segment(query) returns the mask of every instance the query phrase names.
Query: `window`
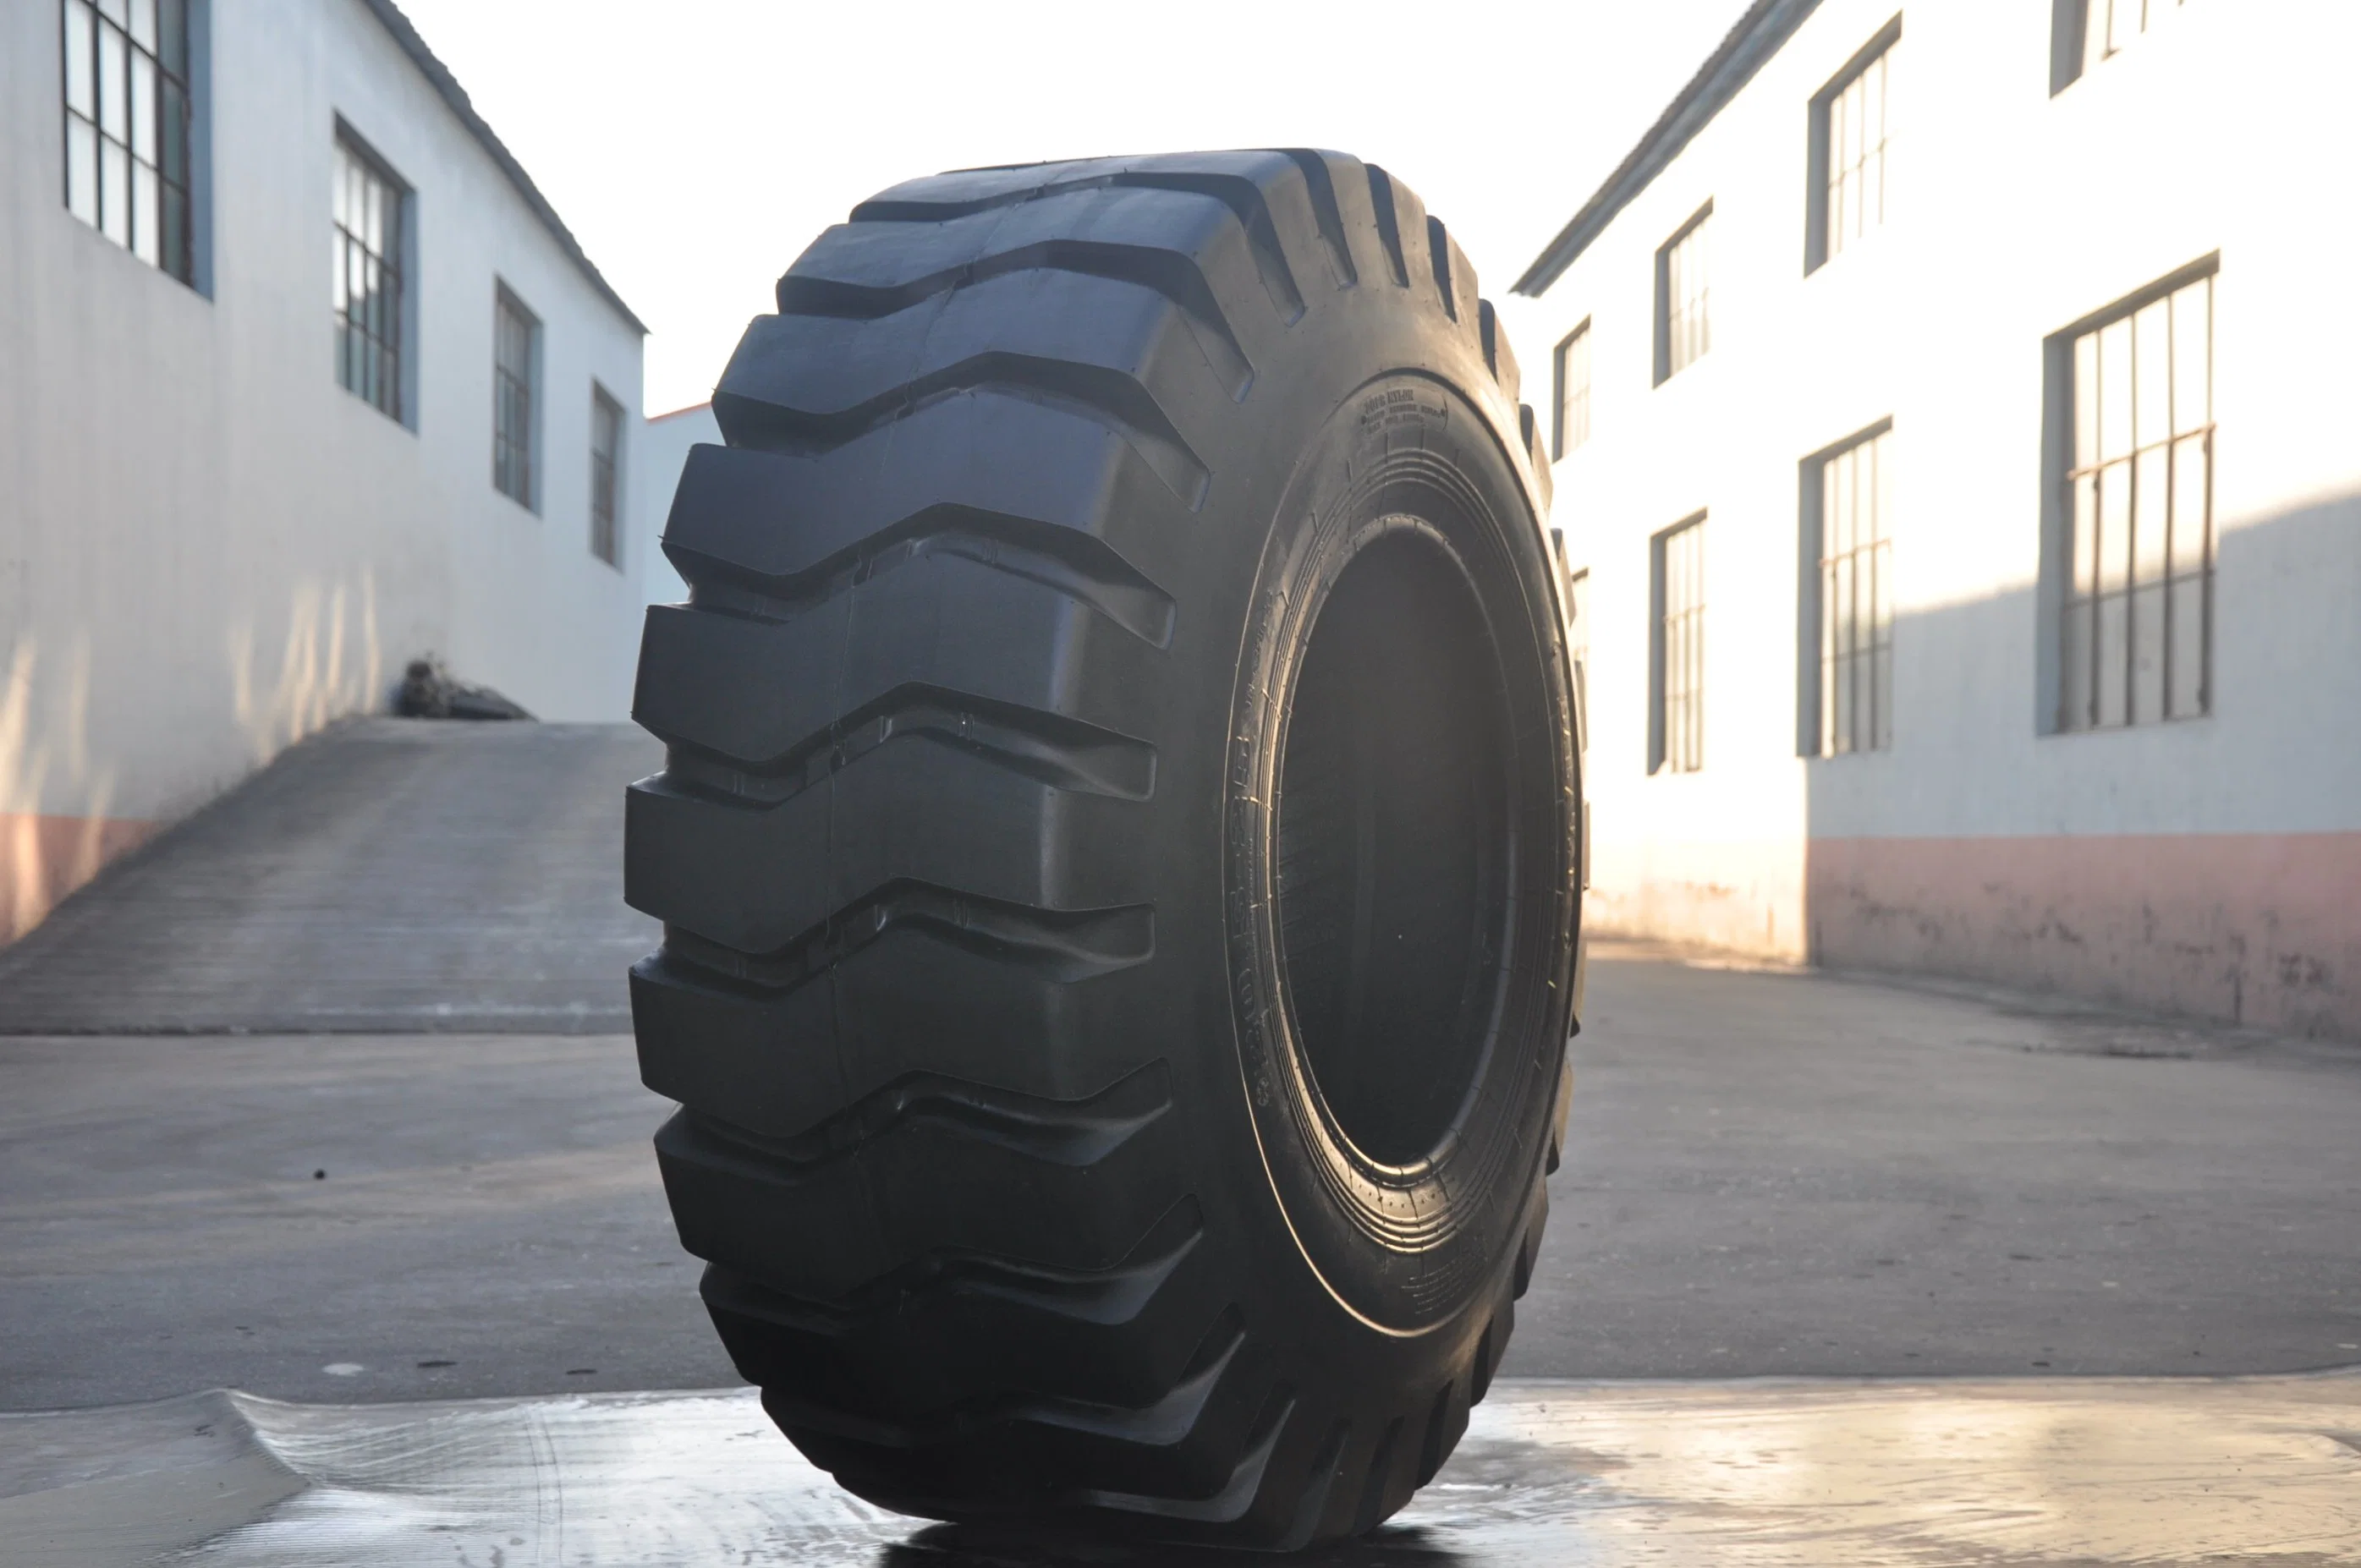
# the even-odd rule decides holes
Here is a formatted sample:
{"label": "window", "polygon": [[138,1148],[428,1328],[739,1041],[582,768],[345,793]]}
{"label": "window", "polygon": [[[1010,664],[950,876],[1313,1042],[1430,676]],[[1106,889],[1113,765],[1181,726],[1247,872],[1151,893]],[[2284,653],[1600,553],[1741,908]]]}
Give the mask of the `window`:
{"label": "window", "polygon": [[1590,368],[1590,322],[1585,319],[1554,350],[1555,399],[1553,436],[1553,456],[1560,459],[1587,442],[1589,432]]}
{"label": "window", "polygon": [[1892,455],[1890,421],[1806,461],[1804,532],[1815,575],[1807,581],[1804,633],[1814,683],[1806,687],[1805,754],[1827,757],[1890,748],[1892,740],[1893,672],[1892,640],[1893,598],[1889,527],[1892,511]]}
{"label": "window", "polygon": [[404,190],[379,160],[341,132],[335,141],[333,237],[335,255],[333,298],[338,379],[343,386],[395,420],[402,419],[403,282],[401,263],[405,203]]}
{"label": "window", "polygon": [[188,10],[183,0],[62,0],[66,205],[74,215],[152,265],[184,282],[193,282]]}
{"label": "window", "polygon": [[2160,23],[2168,11],[2179,8],[2186,0],[2053,0],[2052,93],[2064,90],[2087,71],[2124,49],[2136,38]]}
{"label": "window", "polygon": [[610,565],[620,565],[618,525],[618,486],[622,438],[622,409],[619,402],[595,383],[592,389],[591,432],[591,523],[590,546],[593,555]]}
{"label": "window", "polygon": [[1900,33],[1900,17],[1894,19],[1811,102],[1809,164],[1811,171],[1806,271],[1813,270],[1883,225],[1886,209],[1889,90],[1892,62]]}
{"label": "window", "polygon": [[1650,771],[1692,772],[1702,766],[1703,638],[1703,514],[1656,535],[1652,543],[1653,633]]}
{"label": "window", "polygon": [[536,317],[502,284],[496,289],[495,330],[495,413],[494,482],[497,488],[530,510],[538,510],[535,465],[540,323]]}
{"label": "window", "polygon": [[2201,716],[2211,710],[2210,656],[2213,560],[2211,367],[2213,263],[2211,258],[2063,334],[2062,365],[2071,434],[2062,482],[2058,729],[2081,730]]}
{"label": "window", "polygon": [[1708,267],[1708,239],[1710,202],[1656,253],[1655,380],[1659,385],[1704,355],[1709,346]]}

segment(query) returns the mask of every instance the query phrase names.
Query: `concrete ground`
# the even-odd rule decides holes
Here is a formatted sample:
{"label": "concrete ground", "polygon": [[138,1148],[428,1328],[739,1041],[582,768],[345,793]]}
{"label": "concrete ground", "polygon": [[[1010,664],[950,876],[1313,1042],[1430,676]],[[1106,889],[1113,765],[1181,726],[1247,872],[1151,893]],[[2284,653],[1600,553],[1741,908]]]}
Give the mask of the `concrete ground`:
{"label": "concrete ground", "polygon": [[[612,802],[649,753],[629,736],[523,726],[421,737],[363,728],[280,765],[318,768],[381,824],[356,836],[330,814],[296,812],[312,860],[287,848],[290,817],[232,801],[170,839],[61,912],[48,948],[13,949],[0,982],[0,1409],[121,1403],[227,1386],[284,1399],[346,1402],[728,1385],[735,1380],[707,1325],[664,1210],[647,1139],[667,1108],[639,1087],[627,1037],[572,1031],[613,1015],[620,962],[653,929],[618,914]],[[1510,1376],[1674,1377],[1800,1374],[2037,1375],[2286,1371],[2361,1362],[2361,1051],[2115,1017],[1980,992],[1703,968],[1628,950],[1594,960],[1567,1161],[1554,1179],[1552,1232],[1503,1372]],[[305,931],[307,920],[371,959],[338,962],[324,934],[300,977],[311,1027],[284,1034],[284,951],[255,935]],[[159,917],[155,900],[195,919],[203,879],[239,891],[230,938]],[[465,1017],[430,1004],[434,954],[466,958]],[[153,978],[159,963],[197,976],[199,1011]],[[238,1026],[252,1035],[31,1031]],[[236,873],[256,843],[277,857],[249,888]],[[505,970],[478,960],[509,940],[535,959]],[[570,880],[564,897],[533,894],[533,864]],[[515,804],[530,780],[549,793],[538,813]]]}
{"label": "concrete ground", "polygon": [[[1609,960],[1595,963],[1567,1161],[1554,1179],[1552,1232],[1503,1373],[1521,1376],[2266,1372],[2361,1362],[2361,1058],[2330,1049],[2175,1030],[1852,981]],[[22,1409],[129,1401],[226,1386],[291,1400],[366,1400],[729,1385],[734,1379],[704,1320],[663,1204],[647,1139],[666,1108],[637,1085],[629,1041],[616,1036],[0,1038],[0,1407]]]}
{"label": "concrete ground", "polygon": [[2361,1363],[2361,1050],[2133,1019],[1971,989],[1929,990],[1850,978],[1707,970],[1667,961],[1594,961],[1565,1164],[1552,1181],[1552,1233],[1503,1371],[1507,1376],[2158,1374],[2281,1371]]}

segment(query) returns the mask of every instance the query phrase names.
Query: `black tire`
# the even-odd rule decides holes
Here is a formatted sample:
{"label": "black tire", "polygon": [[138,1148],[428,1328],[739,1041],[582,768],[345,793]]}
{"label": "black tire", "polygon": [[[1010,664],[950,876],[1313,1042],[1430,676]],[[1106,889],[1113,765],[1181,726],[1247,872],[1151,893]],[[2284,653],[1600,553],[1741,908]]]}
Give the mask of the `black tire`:
{"label": "black tire", "polygon": [[1283,1547],[1366,1530],[1399,1508],[1450,1453],[1500,1357],[1540,1239],[1563,1116],[1578,916],[1576,726],[1558,574],[1543,532],[1547,470],[1508,347],[1458,247],[1384,171],[1337,154],[1283,150],[1112,159],[952,173],[885,191],[811,246],[744,337],[714,397],[726,445],[692,453],[664,535],[691,601],[649,611],[634,713],[670,750],[629,799],[628,899],[666,927],[632,983],[644,1081],[683,1105],[656,1140],[670,1201],[729,1353],[795,1444],[861,1497],[921,1517],[1047,1523]]}

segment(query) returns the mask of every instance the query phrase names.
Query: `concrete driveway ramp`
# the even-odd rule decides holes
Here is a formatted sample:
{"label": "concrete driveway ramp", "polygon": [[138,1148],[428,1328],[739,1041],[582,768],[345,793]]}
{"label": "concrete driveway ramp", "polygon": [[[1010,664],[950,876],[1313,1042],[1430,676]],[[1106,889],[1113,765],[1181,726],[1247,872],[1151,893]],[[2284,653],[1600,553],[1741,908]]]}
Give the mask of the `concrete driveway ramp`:
{"label": "concrete driveway ramp", "polygon": [[632,727],[364,719],[345,724],[291,750],[269,768],[104,875],[0,958],[0,1033],[619,1032],[629,1029],[627,970],[658,940],[657,925],[621,904],[621,819],[624,785],[661,765],[661,747]]}

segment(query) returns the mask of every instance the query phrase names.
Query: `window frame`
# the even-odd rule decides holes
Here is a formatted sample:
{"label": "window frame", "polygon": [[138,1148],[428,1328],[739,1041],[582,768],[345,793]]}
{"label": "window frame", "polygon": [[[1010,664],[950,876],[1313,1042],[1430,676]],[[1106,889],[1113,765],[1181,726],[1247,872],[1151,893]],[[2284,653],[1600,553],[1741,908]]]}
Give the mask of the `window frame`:
{"label": "window frame", "polygon": [[2131,45],[2106,40],[2094,60],[2091,52],[2090,33],[2093,11],[2109,23],[2108,31],[2112,35],[2113,7],[2117,5],[2136,4],[2140,8],[2140,21],[2128,38],[2143,38],[2156,27],[2162,10],[2185,8],[2189,0],[2052,0],[2050,94],[2054,97],[2088,74],[2092,68],[2127,50]]}
{"label": "window frame", "polygon": [[[1587,444],[1589,438],[1592,354],[1592,318],[1587,316],[1556,345],[1553,352],[1552,460],[1563,460],[1571,452]],[[1567,376],[1568,363],[1578,345],[1580,349],[1579,431],[1569,440],[1569,395],[1573,390]]]}
{"label": "window frame", "polygon": [[[58,0],[61,204],[73,218],[153,269],[203,294],[209,282],[203,270],[204,130],[202,94],[205,59],[203,44],[209,20],[204,0],[115,0],[120,20],[97,0]],[[123,69],[114,90],[121,95],[122,135],[107,130],[108,35],[120,40]],[[89,148],[89,211],[78,199],[76,150],[84,140]],[[127,187],[119,235],[110,228],[110,189],[117,182]],[[75,33],[78,21],[83,25],[84,81],[76,82]],[[138,43],[132,18],[140,12],[148,16],[153,37],[148,44]],[[152,250],[142,251],[141,217],[144,208]],[[148,80],[144,111],[138,88],[143,61]],[[150,156],[139,152],[143,115]],[[77,106],[77,90],[87,87],[85,106]],[[141,200],[141,174],[147,176],[148,200]],[[108,180],[109,167],[120,167],[117,181]]]}
{"label": "window frame", "polygon": [[[1837,560],[1828,551],[1827,480],[1829,465],[1889,439],[1895,422],[1888,415],[1802,459],[1799,486],[1797,657],[1797,755],[1823,761],[1893,749],[1894,595],[1892,589],[1892,455],[1889,447],[1878,446],[1877,535],[1865,543],[1856,543],[1843,553],[1857,577],[1861,555],[1870,555],[1872,591],[1869,643],[1835,655],[1828,646],[1828,580]],[[1869,739],[1859,740],[1859,702],[1856,689],[1847,744],[1837,748],[1828,722],[1835,663],[1839,658],[1857,671],[1865,657],[1870,673]]]}
{"label": "window frame", "polygon": [[[2203,719],[2216,713],[2215,652],[2218,535],[2215,510],[2218,419],[2213,386],[2221,259],[2217,251],[2169,272],[2051,334],[2046,341],[2041,639],[2037,662],[2037,732],[2046,735],[2104,733]],[[2161,439],[2141,440],[2137,319],[2142,312],[2199,284],[2205,285],[2203,419],[2186,426],[2172,409]],[[2083,462],[2079,433],[2084,398],[2077,366],[2079,345],[2122,324],[2127,333],[2125,370],[2132,383],[2129,445],[2120,454],[2106,451],[2104,381],[2092,392],[2091,410],[2100,427],[2096,457]],[[2140,577],[2140,474],[2144,457],[2160,456],[2165,499],[2161,578]],[[2193,497],[2202,511],[2195,570],[2178,570],[2175,549],[2181,491],[2181,448],[2192,442],[2202,451],[2202,486]],[[2125,578],[2117,590],[2103,587],[2108,469],[2127,470]],[[2190,711],[2178,710],[2175,589],[2192,584],[2198,624],[2193,635],[2198,665]],[[2156,713],[2139,707],[2139,601],[2151,587],[2162,610]],[[2124,687],[2119,718],[2104,709],[2106,602],[2123,602]],[[2092,586],[2086,593],[2079,584],[2078,486],[2085,477],[2092,478]],[[2076,674],[2074,616],[2087,610],[2088,695],[2078,715],[2070,685]],[[2169,306],[2163,330],[2169,356],[2178,356],[2180,341]],[[2162,379],[2169,400],[2177,402],[2180,381],[2169,356]],[[2101,370],[2106,345],[2095,341],[2092,356]]]}
{"label": "window frame", "polygon": [[[625,431],[623,405],[595,378],[591,382],[590,473],[590,552],[594,558],[619,571],[622,570],[622,518]],[[602,455],[600,448],[601,422],[611,419],[613,436],[612,449]]]}
{"label": "window frame", "polygon": [[[345,389],[408,429],[416,430],[414,398],[416,333],[412,300],[414,191],[375,148],[339,115],[335,122],[331,157],[347,158],[384,187],[393,210],[384,236],[389,253],[381,256],[368,249],[366,238],[353,234],[336,214],[341,192],[332,193],[331,220],[338,288],[348,288],[352,248],[379,264],[392,279],[390,334],[382,339],[364,326],[358,330],[391,361],[392,378],[385,391],[390,402],[347,379],[347,334],[355,329],[348,304],[337,305],[332,297],[332,318],[337,329],[335,357],[337,381]],[[341,187],[343,170],[339,161],[331,178]]]}
{"label": "window frame", "polygon": [[[1702,771],[1705,687],[1705,528],[1708,513],[1702,509],[1653,535],[1650,542],[1651,619],[1648,773],[1689,773]],[[1675,549],[1687,549],[1693,558],[1684,564],[1683,582],[1695,587],[1696,599],[1675,609],[1670,602]],[[1681,691],[1674,691],[1675,674],[1685,677]],[[1694,546],[1675,544],[1685,536],[1693,536]],[[1676,635],[1672,623],[1677,619],[1686,621]],[[1675,702],[1684,704],[1675,725]]]}
{"label": "window frame", "polygon": [[1706,282],[1696,297],[1701,345],[1677,364],[1674,363],[1672,265],[1675,251],[1702,231],[1713,214],[1714,202],[1709,198],[1656,249],[1654,257],[1653,359],[1655,386],[1661,386],[1704,357],[1710,348],[1710,255],[1700,240],[1699,248]]}
{"label": "window frame", "polygon": [[[1884,70],[1902,34],[1903,17],[1898,12],[1814,94],[1807,104],[1807,185],[1805,274],[1813,274],[1848,247],[1830,244],[1831,203],[1830,178],[1833,158],[1833,111],[1840,97],[1872,67]],[[1891,144],[1891,72],[1889,69],[1880,89],[1879,140],[1876,152],[1880,213],[1877,227],[1884,226]],[[1868,238],[1866,229],[1850,243],[1856,246]]]}
{"label": "window frame", "polygon": [[[493,422],[492,479],[495,489],[538,516],[541,510],[541,409],[543,322],[504,280],[496,279],[493,322]],[[504,348],[504,317],[514,315],[523,333],[524,349],[522,371],[512,368]],[[508,417],[512,393],[520,411],[521,436],[512,433]]]}

